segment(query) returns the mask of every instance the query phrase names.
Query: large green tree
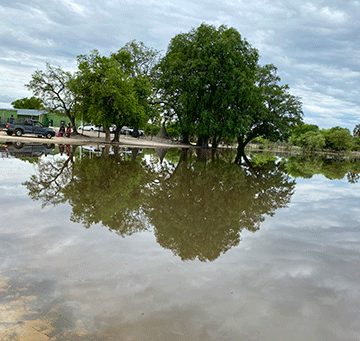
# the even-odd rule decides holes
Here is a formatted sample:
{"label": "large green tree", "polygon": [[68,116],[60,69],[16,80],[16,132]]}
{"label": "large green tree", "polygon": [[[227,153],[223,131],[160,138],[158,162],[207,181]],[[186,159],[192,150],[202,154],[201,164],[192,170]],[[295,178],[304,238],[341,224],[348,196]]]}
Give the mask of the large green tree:
{"label": "large green tree", "polygon": [[117,127],[114,140],[118,141],[120,129],[125,125],[132,126],[137,128],[146,122],[154,113],[150,104],[150,98],[153,90],[150,76],[153,60],[156,58],[157,52],[146,47],[143,43],[139,43],[132,41],[117,52],[112,54],[108,57],[102,56],[95,50],[89,55],[82,55],[78,56],[78,71],[72,87],[78,96],[78,110],[84,119],[91,121],[95,124],[103,125],[108,133],[108,128],[114,123]]}
{"label": "large green tree", "polygon": [[241,160],[241,157],[245,157],[244,147],[254,138],[262,136],[271,141],[279,141],[284,140],[290,137],[293,127],[301,123],[302,119],[302,105],[299,98],[290,94],[289,86],[280,84],[281,79],[277,73],[277,69],[273,64],[262,66],[258,66],[256,74],[256,80],[255,84],[256,92],[251,92],[253,97],[248,100],[247,106],[239,115],[245,117],[243,121],[246,124],[240,129],[235,125],[238,130],[237,136],[238,146],[238,155],[237,160]]}
{"label": "large green tree", "polygon": [[239,104],[249,92],[252,87],[258,58],[257,51],[248,44],[235,29],[221,26],[217,29],[213,26],[203,24],[196,29],[192,29],[189,33],[183,33],[174,37],[171,41],[166,54],[157,66],[158,84],[159,92],[165,104],[167,118],[178,120],[182,131],[184,142],[189,142],[188,135],[195,133],[200,136],[200,143],[206,142],[211,135],[216,143],[221,137],[226,135],[228,127],[233,123],[228,120],[234,112],[234,99]]}
{"label": "large green tree", "polygon": [[295,182],[284,171],[284,165],[280,163],[269,162],[260,166],[255,166],[250,169],[246,167],[240,167],[222,157],[212,158],[203,155],[206,150],[198,149],[195,156],[191,151],[184,149],[175,170],[170,163],[163,163],[158,176],[158,182],[149,185],[151,194],[144,209],[151,223],[154,227],[154,232],[158,243],[164,247],[171,250],[183,260],[193,260],[197,258],[201,261],[212,261],[239,243],[242,230],[257,231],[267,215],[272,216],[277,209],[287,206],[293,193]]}
{"label": "large green tree", "polygon": [[199,136],[198,144],[204,147],[208,138],[212,137],[213,147],[217,147],[219,140],[224,137],[237,138],[239,156],[243,156],[245,147],[254,137],[263,136],[271,140],[279,140],[287,138],[293,125],[300,122],[302,113],[300,100],[290,94],[288,85],[281,85],[276,68],[272,65],[258,66],[258,52],[245,40],[241,36],[237,30],[222,25],[217,29],[213,26],[203,24],[187,33],[179,34],[171,40],[166,54],[156,68],[158,79],[159,94],[165,104],[165,115],[170,119],[174,119],[178,121],[182,130],[184,142],[188,142],[188,135],[193,133]]}
{"label": "large green tree", "polygon": [[73,76],[70,72],[65,71],[61,68],[52,66],[47,62],[45,71],[41,70],[37,70],[32,74],[30,82],[25,86],[34,93],[37,97],[41,99],[46,110],[59,113],[68,117],[71,123],[74,132],[76,133],[75,110],[76,97],[70,86],[69,86]]}

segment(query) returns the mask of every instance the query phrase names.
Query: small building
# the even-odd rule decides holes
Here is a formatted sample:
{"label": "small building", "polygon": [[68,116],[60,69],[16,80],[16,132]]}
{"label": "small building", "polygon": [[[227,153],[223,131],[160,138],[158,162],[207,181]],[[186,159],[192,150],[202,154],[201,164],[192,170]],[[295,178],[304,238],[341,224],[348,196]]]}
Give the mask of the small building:
{"label": "small building", "polygon": [[26,109],[0,109],[0,122],[7,122],[11,116],[15,118],[13,119],[24,118],[34,119],[39,121],[46,126],[54,126],[59,127],[62,121],[63,122],[69,121],[66,116],[61,116],[55,113],[50,113],[46,111],[42,110]]}

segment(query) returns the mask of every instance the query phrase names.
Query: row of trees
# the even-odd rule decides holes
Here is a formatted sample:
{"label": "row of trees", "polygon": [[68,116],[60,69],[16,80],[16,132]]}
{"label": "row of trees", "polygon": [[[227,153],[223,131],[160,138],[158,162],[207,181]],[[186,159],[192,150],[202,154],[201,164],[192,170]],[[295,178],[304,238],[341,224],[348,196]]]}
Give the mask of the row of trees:
{"label": "row of trees", "polygon": [[327,149],[337,151],[346,151],[359,150],[360,145],[359,142],[359,136],[360,126],[355,127],[352,136],[348,129],[340,127],[333,127],[329,129],[319,129],[318,125],[302,124],[294,128],[291,135],[290,142],[295,145],[311,151]]}
{"label": "row of trees", "polygon": [[140,42],[132,41],[108,57],[102,56],[95,50],[88,55],[77,56],[78,71],[73,74],[47,64],[45,71],[38,70],[33,74],[30,82],[26,85],[48,110],[58,110],[67,116],[75,128],[77,117],[103,126],[108,130],[107,139],[110,140],[109,128],[112,124],[117,126],[114,141],[118,141],[119,131],[123,125],[142,127],[148,122],[163,121],[177,123],[184,143],[189,142],[189,135],[198,136],[198,145],[206,146],[210,138],[215,149],[221,139],[232,138],[237,140],[239,154],[244,155],[244,147],[255,137],[264,136],[274,142],[288,138],[292,127],[302,121],[301,101],[290,93],[288,85],[282,85],[275,66],[271,65],[260,66],[258,52],[234,28],[218,27],[204,24],[189,32],[176,35],[171,41],[165,56],[160,57],[158,52]]}

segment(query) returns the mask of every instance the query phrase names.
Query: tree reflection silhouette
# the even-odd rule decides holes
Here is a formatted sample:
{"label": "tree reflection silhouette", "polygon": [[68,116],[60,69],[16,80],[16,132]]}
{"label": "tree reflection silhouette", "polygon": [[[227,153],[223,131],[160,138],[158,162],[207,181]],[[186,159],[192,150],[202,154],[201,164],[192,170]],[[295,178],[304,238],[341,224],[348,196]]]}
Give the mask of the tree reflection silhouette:
{"label": "tree reflection silhouette", "polygon": [[331,180],[335,179],[340,180],[346,176],[350,183],[358,182],[360,170],[360,160],[349,158],[338,158],[340,157],[329,158],[319,155],[321,156],[298,156],[289,158],[286,164],[287,172],[295,177],[310,178],[317,174],[321,174]]}
{"label": "tree reflection silhouette", "polygon": [[[68,153],[68,158],[58,158],[53,160],[47,159],[38,159],[36,164],[37,166],[37,174],[31,175],[30,180],[25,182],[24,184],[29,191],[29,196],[34,200],[42,200],[42,207],[49,205],[56,205],[67,201],[63,194],[63,190],[71,181],[75,154],[77,146],[66,146]],[[61,147],[65,147],[63,145],[59,145],[59,149],[61,152]]]}
{"label": "tree reflection silhouette", "polygon": [[75,222],[82,222],[87,228],[93,224],[100,223],[105,226],[123,236],[147,229],[146,221],[141,210],[145,197],[144,192],[148,183],[152,181],[151,172],[147,172],[147,165],[132,161],[119,161],[118,158],[101,157],[85,158],[77,161],[74,168],[74,179],[63,191],[64,195],[68,200],[72,208],[71,220]]}
{"label": "tree reflection silhouette", "polygon": [[240,232],[244,229],[251,231],[257,231],[266,215],[273,215],[276,209],[286,206],[289,202],[294,189],[295,182],[285,173],[283,164],[269,163],[261,167],[247,168],[217,160],[210,163],[193,161],[181,163],[172,174],[163,168],[160,182],[152,186],[152,194],[149,198],[148,205],[146,212],[153,226],[158,243],[165,248],[170,249],[183,260],[193,260],[197,258],[201,261],[212,261],[240,242]]}
{"label": "tree reflection silhouette", "polygon": [[[267,215],[272,216],[278,208],[287,206],[294,191],[295,181],[286,173],[284,164],[272,160],[260,166],[238,166],[229,160],[229,153],[209,157],[185,149],[178,153],[170,153],[170,159],[162,162],[148,162],[155,155],[149,155],[146,161],[135,152],[131,158],[120,158],[118,151],[112,156],[109,151],[98,157],[87,157],[77,158],[71,169],[70,182],[63,182],[63,186],[53,193],[62,198],[61,202],[68,201],[72,208],[71,221],[82,223],[86,227],[99,223],[122,236],[130,235],[136,232],[153,229],[158,243],[163,247],[171,250],[183,260],[212,261],[240,242],[241,230],[257,231]],[[42,195],[46,190],[47,182],[40,181],[43,177],[39,175],[27,183],[29,194],[35,199],[43,198],[44,202],[56,204],[56,200],[49,200],[47,195]],[[50,173],[47,177],[59,178],[60,174]],[[38,173],[47,172],[40,164]]]}

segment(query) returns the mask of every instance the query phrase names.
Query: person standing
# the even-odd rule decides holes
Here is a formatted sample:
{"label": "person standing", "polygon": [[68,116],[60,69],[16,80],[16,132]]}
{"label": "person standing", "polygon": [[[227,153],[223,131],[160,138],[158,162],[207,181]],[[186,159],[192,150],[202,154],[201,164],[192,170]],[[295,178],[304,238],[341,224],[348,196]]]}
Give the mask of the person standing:
{"label": "person standing", "polygon": [[60,136],[63,137],[63,136],[65,132],[65,128],[64,124],[61,124],[59,131]]}
{"label": "person standing", "polygon": [[66,130],[66,137],[70,138],[71,132],[71,125],[69,122]]}

